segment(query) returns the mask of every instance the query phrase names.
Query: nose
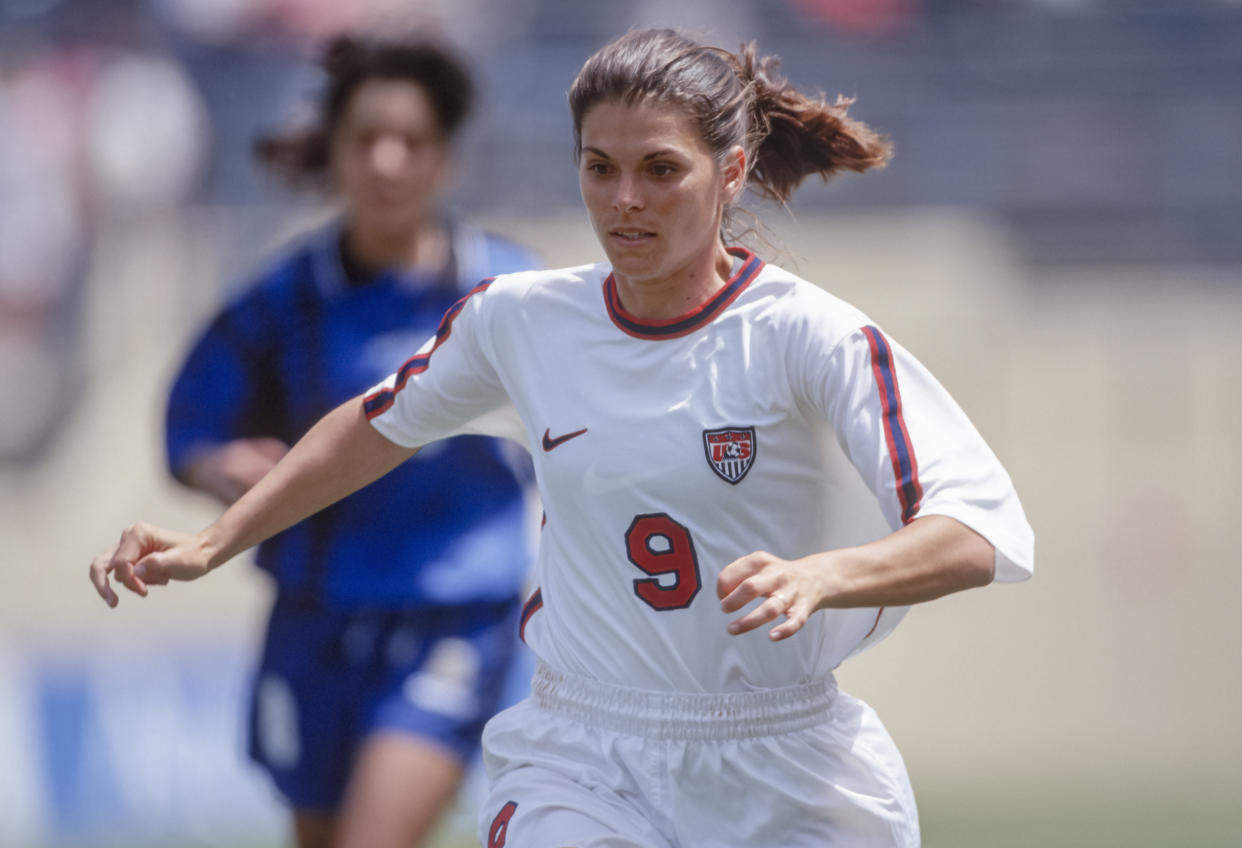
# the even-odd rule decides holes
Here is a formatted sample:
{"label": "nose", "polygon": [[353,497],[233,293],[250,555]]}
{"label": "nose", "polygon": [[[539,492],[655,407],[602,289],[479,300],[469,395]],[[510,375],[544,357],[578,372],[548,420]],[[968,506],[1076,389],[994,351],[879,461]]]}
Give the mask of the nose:
{"label": "nose", "polygon": [[375,172],[382,175],[391,176],[399,172],[405,161],[407,153],[404,143],[394,135],[382,135],[373,142],[370,152],[370,163]]}
{"label": "nose", "polygon": [[629,211],[638,210],[643,207],[643,199],[638,179],[631,175],[623,174],[617,180],[613,206],[617,211]]}

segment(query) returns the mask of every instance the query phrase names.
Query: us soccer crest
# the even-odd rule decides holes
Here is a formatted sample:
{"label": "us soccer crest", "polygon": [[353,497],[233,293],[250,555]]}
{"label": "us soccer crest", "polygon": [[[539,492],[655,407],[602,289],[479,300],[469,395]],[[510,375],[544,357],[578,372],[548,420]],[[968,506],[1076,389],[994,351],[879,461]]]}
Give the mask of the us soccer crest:
{"label": "us soccer crest", "polygon": [[717,475],[730,484],[736,484],[743,479],[753,464],[757,448],[754,426],[742,428],[734,427],[703,431],[705,450],[708,462]]}

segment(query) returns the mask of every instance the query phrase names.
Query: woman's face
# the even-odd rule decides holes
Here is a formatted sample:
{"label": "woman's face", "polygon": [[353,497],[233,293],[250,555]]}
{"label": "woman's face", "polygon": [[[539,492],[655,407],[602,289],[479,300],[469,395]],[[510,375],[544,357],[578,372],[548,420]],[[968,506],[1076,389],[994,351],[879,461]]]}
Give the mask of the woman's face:
{"label": "woman's face", "polygon": [[620,282],[631,284],[679,282],[712,265],[719,249],[719,232],[723,208],[741,187],[740,147],[724,168],[720,167],[688,117],[674,107],[653,103],[628,104],[611,100],[594,105],[584,115],[581,126],[582,151],[579,169],[580,189],[594,229]]}
{"label": "woman's face", "polygon": [[433,214],[449,178],[450,152],[429,96],[421,85],[407,80],[371,79],[360,84],[349,99],[331,141],[331,167],[335,184],[343,195],[354,226],[397,235],[417,227]]}

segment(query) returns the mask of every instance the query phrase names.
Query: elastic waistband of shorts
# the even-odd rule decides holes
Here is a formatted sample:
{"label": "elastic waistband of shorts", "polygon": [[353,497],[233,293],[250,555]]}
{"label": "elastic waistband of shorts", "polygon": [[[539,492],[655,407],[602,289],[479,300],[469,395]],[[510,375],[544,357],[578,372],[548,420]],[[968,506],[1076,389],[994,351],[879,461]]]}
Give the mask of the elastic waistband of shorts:
{"label": "elastic waistband of shorts", "polygon": [[624,687],[558,671],[538,661],[532,681],[531,696],[536,705],[585,725],[648,738],[704,741],[762,737],[794,732],[829,721],[829,708],[838,690],[834,678],[796,686],[737,693],[707,694],[656,691]]}

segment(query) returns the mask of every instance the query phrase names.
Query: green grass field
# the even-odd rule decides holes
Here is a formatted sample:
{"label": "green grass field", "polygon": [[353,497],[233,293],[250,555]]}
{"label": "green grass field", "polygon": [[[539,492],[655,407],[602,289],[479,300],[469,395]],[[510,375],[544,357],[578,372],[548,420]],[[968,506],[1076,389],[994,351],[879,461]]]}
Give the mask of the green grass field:
{"label": "green grass field", "polygon": [[[996,787],[960,788],[922,791],[919,798],[924,848],[1180,848],[1234,848],[1242,844],[1242,787],[1211,784],[1196,795],[1180,783],[1163,789],[1149,785],[1137,792],[1120,792],[1116,787],[1080,786],[1074,792],[1037,789],[1001,796]],[[428,848],[480,848],[460,814],[450,821]],[[212,846],[216,848],[289,848],[283,844],[256,843]],[[122,848],[103,840],[92,848]],[[124,848],[158,848],[128,844]]]}
{"label": "green grass field", "polygon": [[1046,794],[1042,797],[998,800],[982,792],[973,804],[960,795],[948,797],[925,792],[920,800],[923,841],[927,848],[1059,848],[1212,848],[1242,845],[1242,806],[1219,791],[1198,798],[1189,796],[1182,787],[1172,787],[1168,793],[1145,791],[1140,795],[1125,797],[1092,789],[1069,796]]}
{"label": "green grass field", "polygon": [[[1123,793],[1112,787],[1084,786],[1073,792],[1025,791],[1021,797],[1000,797],[994,788],[956,789],[952,792],[921,791],[919,799],[924,848],[1156,848],[1236,848],[1242,844],[1242,787],[1212,787],[1195,796],[1179,784],[1163,790],[1146,786],[1142,791]],[[467,834],[445,832],[432,848],[478,848],[478,843]]]}

